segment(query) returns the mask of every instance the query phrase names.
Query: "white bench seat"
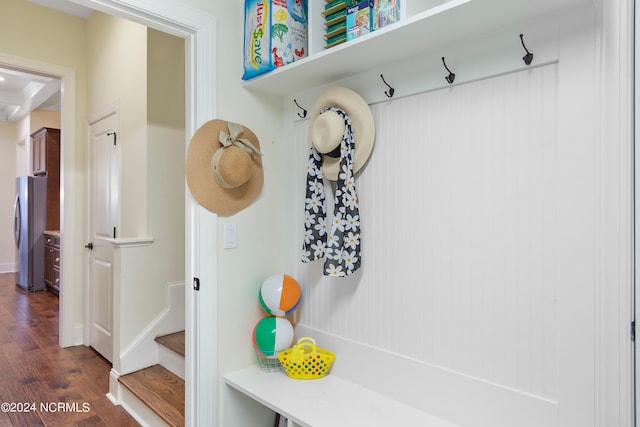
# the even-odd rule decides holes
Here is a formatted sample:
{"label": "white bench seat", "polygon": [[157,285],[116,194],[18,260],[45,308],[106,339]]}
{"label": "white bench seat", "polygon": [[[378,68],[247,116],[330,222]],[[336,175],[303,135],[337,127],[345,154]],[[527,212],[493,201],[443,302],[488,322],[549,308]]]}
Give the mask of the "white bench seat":
{"label": "white bench seat", "polygon": [[311,380],[297,380],[289,378],[284,372],[264,372],[257,366],[251,366],[244,369],[230,373],[224,376],[225,383],[256,401],[287,418],[292,426],[332,427],[351,426],[383,427],[400,426],[443,427],[459,427],[457,425],[380,394],[331,374],[321,379]]}

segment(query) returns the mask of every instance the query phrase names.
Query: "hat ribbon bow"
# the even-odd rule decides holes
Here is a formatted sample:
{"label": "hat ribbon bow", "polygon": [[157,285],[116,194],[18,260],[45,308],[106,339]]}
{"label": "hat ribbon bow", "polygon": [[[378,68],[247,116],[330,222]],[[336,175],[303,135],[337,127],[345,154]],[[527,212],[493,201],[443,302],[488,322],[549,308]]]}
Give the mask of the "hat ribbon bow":
{"label": "hat ribbon bow", "polygon": [[228,128],[230,132],[229,134],[220,129],[219,137],[219,141],[225,149],[231,146],[236,146],[245,150],[250,154],[255,154],[259,156],[263,156],[260,150],[253,145],[248,139],[240,137],[244,130],[244,126],[231,122],[227,122]]}

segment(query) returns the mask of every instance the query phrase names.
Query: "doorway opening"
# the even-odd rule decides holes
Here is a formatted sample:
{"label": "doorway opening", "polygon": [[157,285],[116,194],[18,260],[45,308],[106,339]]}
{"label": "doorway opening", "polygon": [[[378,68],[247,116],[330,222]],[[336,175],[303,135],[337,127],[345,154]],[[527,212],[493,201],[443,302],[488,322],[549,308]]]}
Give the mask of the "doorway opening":
{"label": "doorway opening", "polygon": [[[203,307],[216,306],[215,263],[201,262],[194,258],[215,259],[215,245],[197,240],[203,226],[207,232],[216,229],[216,217],[203,212],[191,198],[187,198],[185,205],[185,285],[185,296],[187,357],[186,424],[215,425],[215,403],[217,399],[216,335],[217,331],[216,319],[211,310],[198,310],[201,301],[205,301]],[[73,3],[136,22],[185,39],[186,101],[185,135],[191,136],[203,122],[215,116],[215,46],[216,34],[214,17],[181,3],[158,2],[153,4],[137,0],[74,0]],[[62,243],[62,259],[63,281],[84,281],[83,257],[76,254],[81,250],[85,230],[73,226],[82,223],[85,205],[79,194],[84,171],[72,168],[68,169],[63,166],[62,209],[64,235]],[[76,75],[73,69],[56,66],[0,53],[0,63],[11,63],[30,70],[48,70],[48,73],[59,77],[62,81],[63,135],[62,162],[75,164],[76,143],[83,131],[81,126],[76,126]],[[66,291],[61,301],[61,343],[66,346],[83,340],[82,327],[74,314],[64,309],[64,304],[74,307],[78,296]],[[209,285],[196,294],[190,287],[191,279],[198,276]],[[208,381],[196,381],[198,377]]]}
{"label": "doorway opening", "polygon": [[[55,92],[45,98],[49,104],[50,109],[59,109],[58,118],[41,119],[40,124],[59,124],[59,128],[65,131],[61,133],[60,142],[60,220],[59,229],[63,231],[65,222],[76,220],[73,212],[65,211],[65,189],[68,196],[66,200],[73,199],[75,192],[75,186],[73,180],[65,179],[65,151],[68,147],[67,141],[75,141],[75,119],[71,120],[75,115],[75,88],[76,84],[74,71],[57,65],[22,57],[0,53],[0,64],[6,69],[14,70],[37,80],[39,75],[56,82],[57,88]],[[60,315],[59,338],[61,346],[69,346],[78,342],[77,336],[74,332],[74,314],[72,309],[75,296],[74,290],[70,288],[60,294]],[[20,151],[16,155],[16,169],[19,174],[30,175],[32,167],[29,161],[31,153],[30,129],[24,129],[18,145]],[[75,230],[71,226],[60,241],[63,249],[69,237],[74,238]],[[73,263],[65,263],[64,254],[60,260],[60,271],[73,270]],[[24,117],[31,112],[25,103],[22,114],[13,117]]]}
{"label": "doorway opening", "polygon": [[[59,239],[59,188],[60,80],[50,77],[0,65],[0,124],[3,134],[8,135],[5,149],[9,152],[3,156],[5,163],[0,193],[5,200],[9,199],[15,181],[14,211],[13,216],[16,257],[8,269],[6,264],[0,271],[16,271],[16,284],[34,291],[48,290],[57,293],[59,288],[57,243]],[[12,253],[3,244],[2,253]],[[10,209],[8,203],[2,211]],[[29,198],[26,189],[31,189]],[[39,197],[34,197],[39,189]],[[5,245],[11,244],[8,239]]]}

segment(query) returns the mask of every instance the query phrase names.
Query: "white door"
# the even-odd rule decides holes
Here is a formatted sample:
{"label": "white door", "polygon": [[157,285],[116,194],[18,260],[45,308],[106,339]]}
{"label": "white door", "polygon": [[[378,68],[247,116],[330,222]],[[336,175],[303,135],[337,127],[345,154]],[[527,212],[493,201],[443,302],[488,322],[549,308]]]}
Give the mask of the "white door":
{"label": "white door", "polygon": [[87,247],[89,251],[89,301],[90,345],[108,360],[112,362],[113,346],[113,246],[110,240],[116,237],[118,212],[118,175],[119,168],[117,140],[117,113],[112,113],[90,124],[90,173],[89,240]]}

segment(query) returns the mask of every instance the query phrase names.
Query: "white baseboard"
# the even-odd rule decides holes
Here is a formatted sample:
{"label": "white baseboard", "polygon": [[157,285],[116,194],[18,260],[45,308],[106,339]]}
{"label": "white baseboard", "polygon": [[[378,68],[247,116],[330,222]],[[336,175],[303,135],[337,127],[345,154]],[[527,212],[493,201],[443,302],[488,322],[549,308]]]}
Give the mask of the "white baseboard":
{"label": "white baseboard", "polygon": [[18,270],[18,264],[14,263],[4,263],[0,264],[0,273],[8,273],[17,272]]}
{"label": "white baseboard", "polygon": [[87,342],[84,342],[84,326],[83,324],[79,324],[74,327],[73,334],[73,345],[77,346],[78,345],[87,345],[87,346],[91,343]]}
{"label": "white baseboard", "polygon": [[118,381],[120,374],[113,369],[111,369],[109,375],[109,391],[105,396],[115,405],[120,405],[119,387],[119,383]]}

